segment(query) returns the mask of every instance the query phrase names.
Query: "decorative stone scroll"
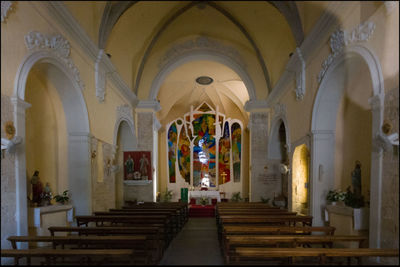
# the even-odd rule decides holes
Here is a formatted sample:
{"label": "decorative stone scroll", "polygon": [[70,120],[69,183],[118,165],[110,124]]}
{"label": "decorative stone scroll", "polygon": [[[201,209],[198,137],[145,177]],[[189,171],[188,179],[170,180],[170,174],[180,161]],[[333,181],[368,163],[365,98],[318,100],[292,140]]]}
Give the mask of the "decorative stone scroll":
{"label": "decorative stone scroll", "polygon": [[355,42],[368,41],[372,34],[376,26],[374,22],[366,22],[359,25],[352,30],[350,34],[346,31],[341,29],[334,32],[331,36],[330,41],[330,45],[332,53],[328,55],[328,58],[323,62],[321,70],[317,78],[319,84],[321,82],[327,70],[337,56],[343,52],[344,47]]}
{"label": "decorative stone scroll", "polygon": [[306,75],[305,70],[306,72],[306,66],[305,61],[302,55],[301,51],[299,47],[298,48],[297,46],[295,55],[297,56],[298,60],[298,64],[296,72],[296,89],[295,87],[296,99],[298,101],[302,100],[305,94],[306,86]]}
{"label": "decorative stone scroll", "polygon": [[13,9],[12,4],[13,6],[13,2],[11,1],[1,1],[1,22],[5,22],[5,20],[7,17],[9,11]]}
{"label": "decorative stone scroll", "polygon": [[99,52],[98,56],[95,63],[95,77],[96,95],[97,99],[98,97],[99,102],[103,102],[105,97],[106,83],[106,74],[105,67],[103,61],[104,54],[104,50],[100,49]]}
{"label": "decorative stone scroll", "polygon": [[73,62],[70,57],[70,46],[69,41],[59,34],[53,35],[46,35],[36,31],[30,31],[25,37],[25,43],[29,51],[37,51],[44,50],[50,52],[60,59],[71,71],[75,80],[79,86],[82,91],[85,86],[84,82],[81,80],[79,71]]}

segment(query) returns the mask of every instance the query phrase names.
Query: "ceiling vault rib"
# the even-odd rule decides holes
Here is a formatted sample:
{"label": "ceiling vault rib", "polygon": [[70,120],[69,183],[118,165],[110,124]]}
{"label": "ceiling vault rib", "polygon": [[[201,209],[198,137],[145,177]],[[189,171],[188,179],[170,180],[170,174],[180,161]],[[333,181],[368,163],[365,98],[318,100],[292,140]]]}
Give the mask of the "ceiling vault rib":
{"label": "ceiling vault rib", "polygon": [[245,36],[252,46],[255,51],[257,55],[257,58],[262,69],[266,83],[269,94],[272,90],[272,89],[268,72],[267,67],[260,51],[254,40],[252,39],[250,35],[239,21],[234,18],[231,14],[224,9],[212,2],[207,2],[208,6],[209,5],[221,13],[226,17],[235,25],[236,25]]}
{"label": "ceiling vault rib", "polygon": [[[268,70],[263,57],[258,47],[253,39],[241,23],[230,13],[215,3],[210,1],[193,1],[177,11],[164,23],[152,39],[143,56],[137,73],[133,90],[135,94],[138,94],[138,90],[145,64],[149,56],[152,49],[162,33],[175,19],[194,6],[198,4],[206,4],[218,11],[231,21],[242,33],[250,43],[256,53],[257,58],[262,69],[267,86],[268,92],[271,92],[272,88]],[[99,37],[98,44],[100,49],[105,49],[108,38],[113,28],[123,13],[139,1],[120,1],[116,2],[108,1],[105,7],[103,14],[99,31]],[[304,34],[302,30],[301,22],[296,4],[292,1],[287,2],[273,1],[266,1],[277,9],[286,19],[291,29],[296,41],[298,47],[304,39]]]}
{"label": "ceiling vault rib", "polygon": [[197,1],[193,2],[192,2],[180,9],[171,16],[161,27],[151,41],[144,54],[141,62],[138,71],[136,78],[134,89],[135,94],[137,95],[138,88],[140,83],[142,73],[143,73],[144,66],[151,51],[156,42],[162,33],[167,27],[170,24],[178,17],[186,11],[194,6],[199,3]]}

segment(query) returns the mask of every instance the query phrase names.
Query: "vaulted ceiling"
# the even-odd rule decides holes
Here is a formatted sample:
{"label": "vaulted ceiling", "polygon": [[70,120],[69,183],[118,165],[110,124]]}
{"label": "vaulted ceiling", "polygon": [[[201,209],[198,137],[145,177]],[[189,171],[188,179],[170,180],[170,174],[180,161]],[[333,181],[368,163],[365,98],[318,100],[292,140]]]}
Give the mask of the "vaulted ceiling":
{"label": "vaulted ceiling", "polygon": [[[98,27],[97,40],[98,46],[111,56],[111,60],[122,77],[142,101],[148,99],[152,82],[158,73],[162,60],[179,40],[185,40],[200,37],[206,37],[217,41],[238,53],[243,66],[254,83],[257,98],[265,99],[282,74],[289,59],[289,55],[304,41],[303,25],[297,4],[293,1],[149,1],[108,1],[97,4],[97,10],[102,9],[101,13],[97,12],[96,18]],[[243,108],[245,102],[250,98],[243,81],[233,70],[222,64],[209,60],[200,60],[180,65],[166,77],[159,88],[157,98],[160,102],[162,110],[158,114],[160,121],[165,122],[174,116],[190,110],[190,105],[196,106],[199,102],[206,101],[215,106],[219,106],[222,112],[234,113],[237,118],[245,121],[249,118]],[[210,86],[201,86],[195,82],[196,77],[207,75],[215,80]],[[73,6],[73,2],[66,2],[68,6]],[[76,8],[75,13],[82,12]]]}

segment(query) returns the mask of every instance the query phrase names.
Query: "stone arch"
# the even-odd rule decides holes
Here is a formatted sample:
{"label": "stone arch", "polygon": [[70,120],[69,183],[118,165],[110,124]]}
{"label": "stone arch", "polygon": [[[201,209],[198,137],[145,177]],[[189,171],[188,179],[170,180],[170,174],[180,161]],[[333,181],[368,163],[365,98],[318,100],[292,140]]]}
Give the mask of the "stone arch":
{"label": "stone arch", "polygon": [[17,72],[12,100],[14,107],[14,117],[17,135],[22,136],[23,142],[16,154],[15,168],[16,172],[17,231],[18,235],[28,235],[28,230],[26,173],[25,126],[25,109],[30,107],[30,104],[24,101],[25,97],[27,78],[33,67],[39,64],[46,68],[46,78],[52,82],[56,89],[62,103],[66,120],[68,152],[68,177],[71,201],[75,209],[75,214],[90,214],[91,208],[90,155],[90,131],[88,113],[82,91],[82,84],[79,77],[79,72],[70,60],[69,61],[57,55],[57,53],[48,49],[36,49],[25,57]]}
{"label": "stone arch", "polygon": [[285,130],[286,138],[285,142],[288,147],[287,146],[287,151],[289,154],[290,150],[290,141],[289,128],[287,120],[285,115],[277,115],[273,120],[271,124],[271,128],[269,136],[268,153],[268,158],[271,158],[273,153],[272,149],[273,145],[273,137],[277,134],[279,134],[279,130],[281,123],[283,123]]}
{"label": "stone arch", "polygon": [[116,122],[114,127],[113,144],[115,146],[117,146],[118,135],[119,127],[120,129],[120,124],[124,121],[128,124],[132,132],[132,134],[134,137],[136,141],[137,139],[135,127],[134,120],[131,114],[131,112],[132,108],[128,105],[122,105],[117,108],[117,115]]}
{"label": "stone arch", "polygon": [[249,95],[249,101],[256,100],[256,91],[252,80],[242,64],[238,62],[235,58],[229,56],[224,53],[205,48],[199,48],[192,51],[188,51],[184,53],[176,55],[168,60],[163,66],[154,79],[151,86],[148,101],[156,101],[157,96],[160,88],[162,84],[165,79],[173,70],[187,62],[201,60],[208,60],[217,62],[223,64],[227,66],[237,73],[244,83]]}
{"label": "stone arch", "polygon": [[320,85],[313,107],[311,131],[312,136],[311,163],[311,211],[316,225],[322,225],[323,208],[327,191],[332,188],[333,184],[334,158],[333,153],[326,153],[326,151],[334,151],[335,141],[336,114],[338,109],[339,103],[343,95],[343,90],[340,84],[343,80],[343,76],[345,69],[341,66],[350,60],[358,59],[362,64],[366,64],[371,78],[373,95],[369,100],[372,109],[372,144],[371,161],[370,184],[371,193],[370,206],[370,225],[375,225],[369,229],[370,247],[380,247],[381,210],[382,158],[382,148],[376,145],[375,138],[381,131],[383,116],[384,85],[381,67],[377,56],[368,48],[360,44],[346,46],[341,54],[337,56],[329,67]]}

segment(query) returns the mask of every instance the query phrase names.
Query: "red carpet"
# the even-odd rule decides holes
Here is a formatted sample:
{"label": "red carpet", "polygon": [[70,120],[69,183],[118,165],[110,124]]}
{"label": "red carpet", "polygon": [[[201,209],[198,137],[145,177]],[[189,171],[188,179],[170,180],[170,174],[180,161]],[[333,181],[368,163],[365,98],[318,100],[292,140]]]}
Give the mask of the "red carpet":
{"label": "red carpet", "polygon": [[204,205],[206,206],[192,204],[192,205],[189,206],[189,217],[214,217],[215,215],[215,206],[211,205]]}

